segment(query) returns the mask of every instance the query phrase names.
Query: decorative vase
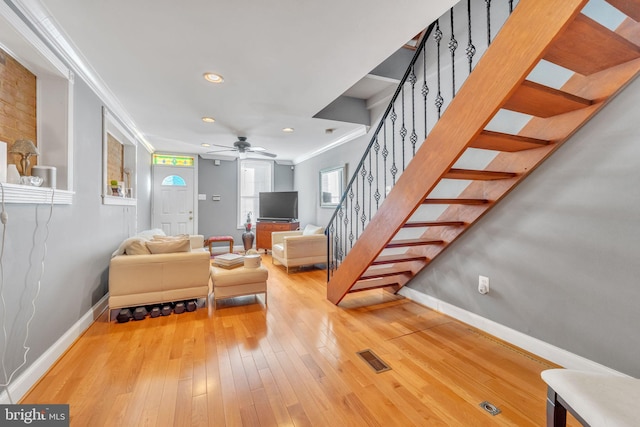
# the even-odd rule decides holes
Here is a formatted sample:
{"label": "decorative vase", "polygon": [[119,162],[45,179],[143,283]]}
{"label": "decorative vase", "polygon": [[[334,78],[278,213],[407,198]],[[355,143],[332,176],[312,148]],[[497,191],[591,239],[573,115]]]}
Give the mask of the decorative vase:
{"label": "decorative vase", "polygon": [[18,171],[17,166],[14,164],[9,164],[7,170],[7,182],[13,184],[19,184],[20,182],[20,175]]}
{"label": "decorative vase", "polygon": [[245,252],[253,247],[254,237],[255,237],[253,232],[249,230],[246,230],[242,235],[242,240],[243,242]]}

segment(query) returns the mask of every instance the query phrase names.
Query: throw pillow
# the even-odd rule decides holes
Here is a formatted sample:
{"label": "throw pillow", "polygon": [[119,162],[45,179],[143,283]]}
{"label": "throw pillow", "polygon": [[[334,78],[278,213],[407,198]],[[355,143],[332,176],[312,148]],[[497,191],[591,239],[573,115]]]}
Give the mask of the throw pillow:
{"label": "throw pillow", "polygon": [[151,253],[146,244],[146,240],[142,239],[131,239],[131,242],[126,246],[125,251],[125,255],[147,255]]}
{"label": "throw pillow", "polygon": [[147,247],[152,254],[162,254],[167,253],[186,252],[190,252],[190,241],[188,238],[186,239],[157,240],[156,239],[146,242]]}
{"label": "throw pillow", "polygon": [[181,234],[179,235],[172,236],[160,235],[154,235],[152,240],[161,241],[173,241],[178,240],[189,239],[189,235],[187,234]]}
{"label": "throw pillow", "polygon": [[311,225],[312,224],[307,224],[304,229],[302,235],[306,235],[321,234],[323,233],[324,229],[323,227]]}
{"label": "throw pillow", "polygon": [[[116,250],[112,253],[112,257],[118,256],[119,255],[123,255],[127,253],[127,250],[132,243],[137,242],[143,242],[144,245],[144,241],[149,240],[149,239],[137,235],[128,238],[123,241]],[[148,250],[146,253],[149,254]]]}

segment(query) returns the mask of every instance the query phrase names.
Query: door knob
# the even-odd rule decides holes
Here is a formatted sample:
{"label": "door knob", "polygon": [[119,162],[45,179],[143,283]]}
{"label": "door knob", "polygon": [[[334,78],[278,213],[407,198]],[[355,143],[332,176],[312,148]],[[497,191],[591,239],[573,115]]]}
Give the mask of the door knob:
{"label": "door knob", "polygon": [[192,220],[194,218],[190,216],[189,219],[190,220]]}

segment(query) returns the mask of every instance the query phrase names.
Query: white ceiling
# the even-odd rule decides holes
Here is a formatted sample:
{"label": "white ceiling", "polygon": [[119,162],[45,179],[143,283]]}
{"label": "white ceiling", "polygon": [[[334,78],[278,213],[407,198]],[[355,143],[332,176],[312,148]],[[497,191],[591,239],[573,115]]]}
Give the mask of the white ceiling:
{"label": "white ceiling", "polygon": [[[312,118],[317,113],[343,93],[365,99],[386,88],[385,82],[360,81],[363,77],[454,4],[458,0],[398,0],[394,1],[340,0],[311,1],[307,0],[192,0],[185,2],[170,0],[121,0],[99,1],[75,0],[21,0],[22,7],[34,12],[44,27],[56,29],[73,49],[85,68],[116,102],[119,110],[127,115],[124,121],[133,125],[133,131],[158,151],[185,153],[202,153],[214,149],[201,147],[201,143],[230,145],[240,136],[248,136],[248,141],[278,155],[278,159],[295,161],[358,130],[362,125]],[[224,76],[224,84],[213,85],[202,78],[204,72],[215,72]],[[217,122],[208,125],[200,120],[204,116],[213,116]],[[295,133],[282,133],[284,127],[294,127]],[[326,128],[336,129],[330,134],[324,132]]]}

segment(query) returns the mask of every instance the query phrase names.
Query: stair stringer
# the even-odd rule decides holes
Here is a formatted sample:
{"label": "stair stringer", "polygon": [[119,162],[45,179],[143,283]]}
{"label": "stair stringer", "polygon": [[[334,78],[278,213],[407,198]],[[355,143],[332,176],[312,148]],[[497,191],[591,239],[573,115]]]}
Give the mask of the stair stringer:
{"label": "stair stringer", "polygon": [[443,177],[450,170],[472,140],[476,138],[496,113],[501,108],[543,56],[548,47],[572,21],[587,1],[583,0],[569,0],[562,2],[551,0],[522,0],[467,79],[441,118],[436,124],[377,212],[327,284],[327,297],[333,304],[338,304]]}

